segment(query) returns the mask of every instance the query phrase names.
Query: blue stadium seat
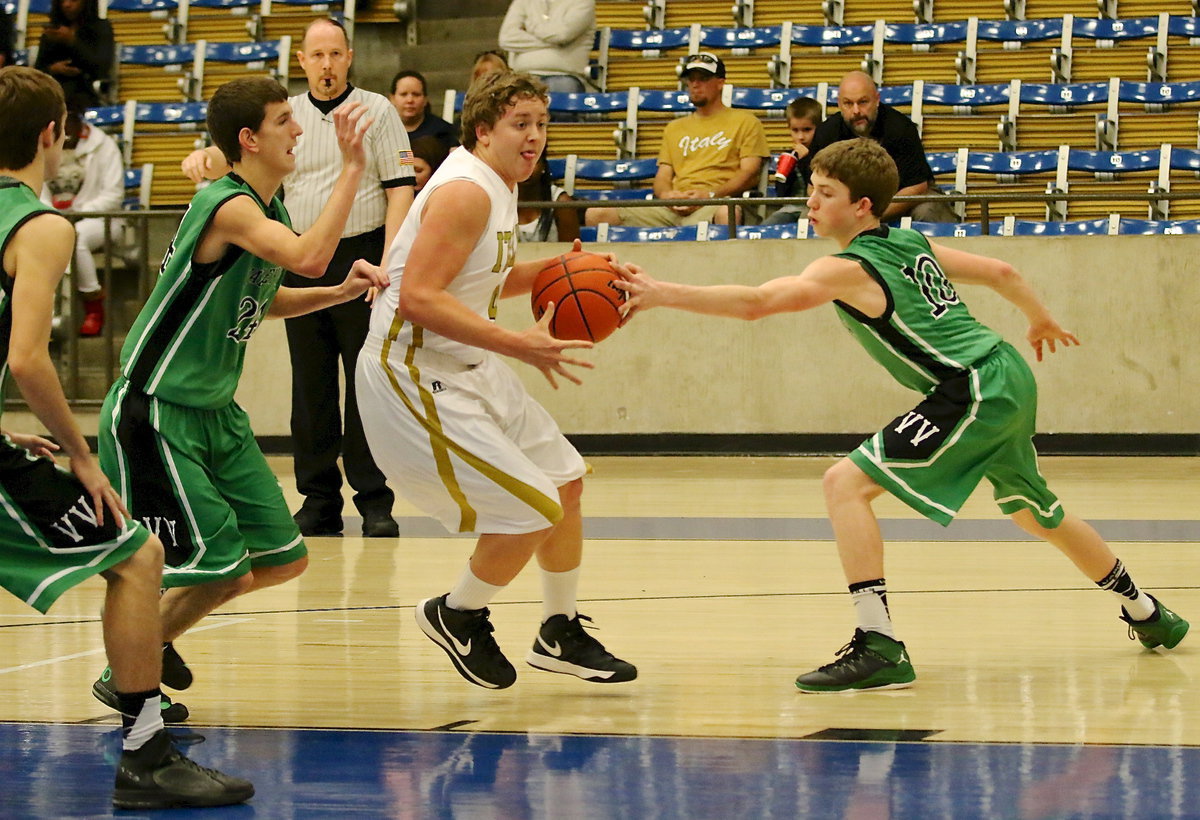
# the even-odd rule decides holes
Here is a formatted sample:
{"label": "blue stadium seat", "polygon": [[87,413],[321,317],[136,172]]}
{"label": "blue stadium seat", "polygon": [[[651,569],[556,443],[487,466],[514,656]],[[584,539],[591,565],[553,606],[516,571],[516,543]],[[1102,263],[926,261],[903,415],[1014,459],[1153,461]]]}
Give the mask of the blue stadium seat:
{"label": "blue stadium seat", "polygon": [[926,152],[926,159],[932,171],[935,175],[939,175],[954,172],[957,167],[957,151],[946,151],[944,152]]}
{"label": "blue stadium seat", "polygon": [[1172,147],[1170,158],[1170,168],[1174,170],[1187,170],[1200,172],[1200,149],[1190,148]]}
{"label": "blue stadium seat", "polygon": [[1200,101],[1200,82],[1195,81],[1177,82],[1147,82],[1121,81],[1119,85],[1119,100],[1123,102],[1131,102],[1162,105],[1195,102]]}
{"label": "blue stadium seat", "polygon": [[589,92],[550,92],[549,110],[553,112],[586,113],[601,114],[627,110],[628,102],[628,93],[623,92],[614,92],[597,93]]}
{"label": "blue stadium seat", "polygon": [[1168,33],[1173,36],[1191,39],[1200,38],[1200,18],[1193,16],[1186,17],[1171,15],[1168,19]]}
{"label": "blue stadium seat", "polygon": [[687,92],[679,90],[641,90],[637,107],[639,111],[668,112],[688,113],[694,110],[694,106],[691,102]]}
{"label": "blue stadium seat", "polygon": [[1057,236],[1080,235],[1106,235],[1109,231],[1109,220],[1102,218],[1090,220],[1057,221],[1015,220],[1011,221],[1011,236]]}
{"label": "blue stadium seat", "polygon": [[1074,17],[1072,27],[1072,36],[1090,39],[1117,41],[1131,39],[1156,37],[1159,26],[1157,17],[1122,18],[1090,18]]}
{"label": "blue stadium seat", "polygon": [[910,227],[928,237],[951,237],[978,236],[982,235],[982,229],[980,223],[943,223],[917,222],[910,222]]}
{"label": "blue stadium seat", "polygon": [[[697,241],[699,236],[699,225],[652,228],[633,226],[614,226],[608,226],[607,242],[691,241]],[[728,227],[719,225],[707,225],[707,240],[724,240],[728,238]],[[586,242],[598,242],[599,228],[586,226],[580,229],[581,239]]]}
{"label": "blue stadium seat", "polygon": [[1145,220],[1121,218],[1118,223],[1118,233],[1124,235],[1163,235],[1196,234],[1200,233],[1200,220]]}
{"label": "blue stadium seat", "polygon": [[737,226],[736,235],[738,239],[795,239],[800,235],[796,222],[772,225],[749,225]]}
{"label": "blue stadium seat", "polygon": [[85,112],[84,119],[90,125],[100,127],[116,126],[124,124],[126,105],[112,105],[90,108]]}
{"label": "blue stadium seat", "polygon": [[972,107],[1001,104],[1007,104],[1009,100],[1009,84],[988,84],[966,85],[934,83],[923,83],[922,102],[938,105],[961,107]]}
{"label": "blue stadium seat", "polygon": [[1072,106],[1107,102],[1109,94],[1109,82],[1063,83],[1058,84],[1028,83],[1022,82],[1020,89],[1020,102],[1060,106]]}
{"label": "blue stadium seat", "polygon": [[731,107],[761,111],[782,111],[793,100],[799,97],[816,97],[818,92],[816,87],[785,89],[775,88],[735,87],[731,96]]}
{"label": "blue stadium seat", "polygon": [[705,48],[734,49],[777,47],[781,44],[782,26],[768,26],[766,27],[704,27],[701,31],[701,46]]}
{"label": "blue stadium seat", "polygon": [[977,34],[979,40],[998,42],[1015,42],[1028,43],[1061,38],[1063,31],[1063,18],[1051,18],[1031,20],[979,20]]}
{"label": "blue stadium seat", "polygon": [[279,59],[281,40],[268,40],[270,41],[232,42],[207,42],[205,50],[205,59],[211,61],[229,63],[245,63],[275,60]]}
{"label": "blue stadium seat", "polygon": [[1058,151],[1053,149],[1042,150],[998,152],[976,151],[968,152],[967,166],[969,171],[1002,175],[1021,175],[1056,171],[1058,163]]}
{"label": "blue stadium seat", "polygon": [[888,23],[884,29],[884,39],[886,43],[909,45],[930,45],[965,42],[967,35],[968,25],[966,21],[937,23]]}
{"label": "blue stadium seat", "polygon": [[797,46],[820,47],[839,47],[872,44],[874,40],[874,25],[840,26],[794,25],[792,29],[792,44]]}
{"label": "blue stadium seat", "polygon": [[688,47],[690,40],[690,28],[680,28],[648,30],[610,29],[609,48],[630,51],[646,51]]}
{"label": "blue stadium seat", "polygon": [[108,0],[107,7],[109,11],[136,12],[151,12],[176,9],[178,5],[177,0]]}
{"label": "blue stadium seat", "polygon": [[186,124],[202,124],[206,121],[207,101],[194,102],[148,103],[137,103],[135,111],[135,120],[142,123],[179,125]]}
{"label": "blue stadium seat", "polygon": [[1158,169],[1160,161],[1160,150],[1157,148],[1149,150],[1107,151],[1072,149],[1068,152],[1068,170],[1110,174]]}
{"label": "blue stadium seat", "polygon": [[[643,181],[654,177],[657,171],[657,158],[627,159],[614,160],[610,159],[576,158],[574,165],[574,175],[576,179],[609,182],[622,182]],[[570,177],[571,161],[569,157],[566,161],[565,176]]]}
{"label": "blue stadium seat", "polygon": [[120,63],[125,64],[147,66],[177,66],[192,63],[195,57],[195,45],[191,44],[165,45],[149,45],[121,46],[118,51],[118,59]]}
{"label": "blue stadium seat", "polygon": [[624,188],[602,189],[583,189],[577,188],[574,192],[573,197],[578,200],[596,201],[601,200],[618,200],[627,201],[646,200],[654,198],[653,188]]}

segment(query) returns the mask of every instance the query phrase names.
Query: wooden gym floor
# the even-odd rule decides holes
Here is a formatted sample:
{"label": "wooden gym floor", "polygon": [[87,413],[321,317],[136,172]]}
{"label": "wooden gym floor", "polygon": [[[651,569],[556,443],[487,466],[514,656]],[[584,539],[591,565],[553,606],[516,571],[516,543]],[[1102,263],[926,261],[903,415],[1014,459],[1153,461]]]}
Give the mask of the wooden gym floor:
{"label": "wooden gym floor", "polygon": [[[1171,653],[1146,651],[1128,639],[1113,596],[1100,592],[1051,547],[1030,541],[996,511],[983,487],[949,529],[927,523],[888,497],[877,503],[888,547],[889,600],[899,636],[907,642],[919,679],[909,691],[803,696],[791,684],[796,674],[829,661],[854,630],[853,615],[823,512],[819,480],[829,458],[603,458],[595,458],[585,494],[587,543],[580,601],[608,648],[639,666],[639,680],[610,688],[533,670],[521,663],[540,615],[537,573],[529,568],[492,606],[497,640],[518,667],[517,685],[497,693],[467,685],[412,621],[415,601],[447,590],[471,549],[470,537],[451,537],[399,500],[400,542],[361,539],[349,504],[346,537],[311,539],[308,573],[292,583],[236,600],[176,643],[196,674],[194,687],[177,695],[193,712],[182,734],[196,759],[255,779],[259,793],[249,806],[202,813],[206,817],[983,817],[1192,816],[1200,802],[1200,631]],[[106,817],[118,722],[88,691],[104,664],[97,615],[103,584],[94,580],[64,597],[46,617],[7,596],[0,603],[0,818]],[[1096,523],[1140,584],[1186,618],[1200,621],[1200,459],[1196,458],[1045,458],[1042,469],[1067,508]],[[272,459],[294,509],[290,461]]]}

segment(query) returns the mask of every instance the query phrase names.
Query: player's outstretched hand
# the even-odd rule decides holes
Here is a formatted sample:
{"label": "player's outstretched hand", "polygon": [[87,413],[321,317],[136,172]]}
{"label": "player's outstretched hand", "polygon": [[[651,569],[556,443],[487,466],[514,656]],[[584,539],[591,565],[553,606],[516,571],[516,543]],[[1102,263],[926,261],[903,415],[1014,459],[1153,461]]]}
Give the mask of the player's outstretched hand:
{"label": "player's outstretched hand", "polygon": [[627,324],[636,312],[663,305],[662,292],[663,283],[647,274],[642,268],[631,263],[615,266],[621,276],[620,280],[613,282],[613,286],[625,292],[626,298],[620,310],[622,318],[621,326]]}
{"label": "player's outstretched hand", "polygon": [[341,286],[345,302],[351,300],[366,292],[368,304],[373,301],[376,294],[389,285],[390,281],[386,273],[381,266],[375,265],[364,259],[358,259],[353,264]]}
{"label": "player's outstretched hand", "polygon": [[1037,361],[1043,361],[1043,345],[1048,346],[1050,353],[1055,353],[1057,349],[1057,343],[1061,343],[1063,347],[1076,346],[1081,344],[1074,334],[1064,329],[1053,318],[1047,318],[1041,322],[1031,325],[1027,333],[1027,338],[1035,351]]}
{"label": "player's outstretched hand", "polygon": [[333,117],[338,144],[345,165],[365,166],[366,161],[364,142],[366,131],[373,122],[373,118],[367,116],[367,107],[359,102],[351,102],[341,106],[333,112]]}
{"label": "player's outstretched hand", "polygon": [[518,349],[513,352],[514,357],[538,368],[547,379],[554,389],[558,388],[555,373],[575,384],[582,384],[581,379],[573,373],[566,369],[566,365],[588,368],[595,367],[592,363],[565,355],[564,351],[574,348],[587,349],[594,347],[592,342],[583,340],[562,340],[554,338],[550,332],[550,324],[556,307],[551,301],[537,324],[521,333],[521,343]]}
{"label": "player's outstretched hand", "polygon": [[5,432],[11,442],[25,450],[33,457],[42,457],[53,458],[53,453],[61,448],[55,442],[37,435],[11,432]]}
{"label": "player's outstretched hand", "polygon": [[129,513],[122,500],[110,483],[106,475],[102,472],[96,459],[90,452],[70,458],[70,469],[83,485],[91,498],[93,507],[99,524],[103,525],[105,507],[111,512],[115,521],[121,522],[130,517]]}

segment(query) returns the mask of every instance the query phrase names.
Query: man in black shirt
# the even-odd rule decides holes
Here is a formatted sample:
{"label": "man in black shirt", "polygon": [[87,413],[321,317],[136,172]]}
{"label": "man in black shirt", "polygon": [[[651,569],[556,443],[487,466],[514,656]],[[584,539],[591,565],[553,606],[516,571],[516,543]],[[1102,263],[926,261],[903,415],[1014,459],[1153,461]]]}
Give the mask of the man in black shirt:
{"label": "man in black shirt", "polygon": [[[827,146],[839,141],[860,137],[869,137],[879,142],[897,164],[900,177],[898,196],[938,193],[916,125],[903,113],[881,102],[877,86],[870,76],[860,70],[846,73],[840,84],[838,100],[839,114],[829,116],[817,127],[808,156],[802,161],[804,174],[807,175],[807,160]],[[937,222],[958,222],[957,216],[947,202],[934,202],[917,204],[893,201],[882,216],[884,223],[910,214],[914,221]]]}

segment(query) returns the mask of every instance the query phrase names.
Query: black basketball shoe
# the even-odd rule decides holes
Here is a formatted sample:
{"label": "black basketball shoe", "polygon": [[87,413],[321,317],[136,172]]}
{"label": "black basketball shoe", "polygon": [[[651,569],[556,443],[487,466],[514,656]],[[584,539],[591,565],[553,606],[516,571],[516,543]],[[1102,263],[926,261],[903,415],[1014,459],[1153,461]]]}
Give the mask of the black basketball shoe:
{"label": "black basketball shoe", "polygon": [[[99,679],[92,686],[93,695],[101,702],[115,711],[120,712],[119,703],[116,690],[112,686],[112,675],[111,668],[106,667]],[[163,722],[169,724],[177,724],[186,721],[190,714],[188,709],[184,704],[174,702],[165,694],[161,695],[161,707]]]}
{"label": "black basketball shoe", "polygon": [[145,810],[192,807],[212,807],[238,804],[254,796],[254,787],[249,781],[200,766],[175,749],[170,734],[162,728],[139,749],[122,753],[116,772],[113,805],[119,809]]}
{"label": "black basketball shoe", "polygon": [[472,683],[486,688],[499,689],[510,687],[516,681],[516,671],[503,654],[492,636],[493,627],[489,619],[489,609],[455,611],[446,605],[446,595],[421,601],[416,607],[415,616],[421,630],[445,651],[462,677]]}
{"label": "black basketball shoe", "polygon": [[174,648],[172,643],[168,642],[163,645],[161,680],[162,684],[176,690],[184,690],[190,687],[194,680],[193,675],[186,663]]}
{"label": "black basketball shoe", "polygon": [[528,664],[542,670],[574,675],[588,681],[610,683],[631,681],[637,677],[636,667],[608,652],[600,642],[585,631],[582,621],[592,622],[587,616],[577,615],[570,619],[559,613],[542,624],[537,637],[526,659]]}

